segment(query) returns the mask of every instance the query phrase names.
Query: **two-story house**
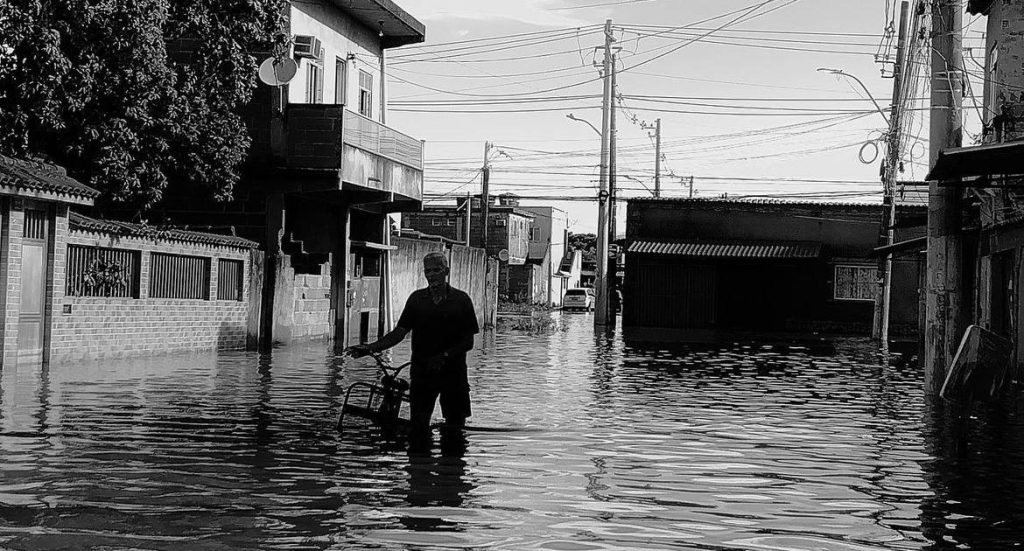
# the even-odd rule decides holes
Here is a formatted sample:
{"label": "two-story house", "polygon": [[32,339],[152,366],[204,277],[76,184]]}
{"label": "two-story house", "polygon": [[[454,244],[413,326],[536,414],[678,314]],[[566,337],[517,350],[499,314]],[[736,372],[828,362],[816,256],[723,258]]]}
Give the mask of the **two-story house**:
{"label": "two-story house", "polygon": [[497,198],[491,198],[488,210],[486,229],[487,238],[485,243],[481,197],[458,198],[454,204],[425,206],[420,212],[407,212],[402,215],[402,228],[466,243],[470,246],[486,249],[488,255],[499,259],[498,290],[500,295],[511,296],[510,271],[526,264],[530,253],[530,238],[534,215],[520,206],[514,196],[504,195]]}
{"label": "two-story house", "polygon": [[960,221],[963,228],[978,228],[967,236],[978,245],[964,246],[964,272],[970,276],[964,278],[962,301],[965,318],[1010,339],[1014,344],[1015,360],[1018,366],[1024,363],[1024,325],[1019,321],[1024,313],[1021,290],[1024,285],[1024,271],[1020,268],[1024,253],[1024,0],[969,0],[967,9],[972,15],[987,16],[983,110],[984,118],[984,136],[982,145],[948,148],[941,151],[926,179],[942,186],[956,186],[962,189],[964,201],[976,203],[969,210],[976,219]]}
{"label": "two-story house", "polygon": [[532,214],[534,218],[531,230],[528,257],[522,269],[513,269],[511,276],[513,288],[517,288],[519,292],[529,297],[529,302],[545,304],[549,306],[559,306],[563,295],[570,285],[571,273],[561,271],[561,262],[564,258],[568,239],[569,220],[566,212],[554,207],[544,206],[521,206],[522,209]]}
{"label": "two-story house", "polygon": [[[389,241],[388,212],[419,209],[422,197],[423,142],[386,125],[386,50],[424,41],[425,26],[390,0],[297,0],[289,3],[286,31],[292,38],[289,60],[294,61],[295,75],[282,86],[259,85],[246,117],[253,141],[248,164],[234,202],[226,205],[197,205],[186,196],[170,202],[164,214],[179,224],[231,226],[237,234],[261,242],[266,253],[261,337],[264,343],[333,336],[339,345],[374,338],[385,324]],[[169,45],[177,58],[187,58],[193,41],[185,40]]]}

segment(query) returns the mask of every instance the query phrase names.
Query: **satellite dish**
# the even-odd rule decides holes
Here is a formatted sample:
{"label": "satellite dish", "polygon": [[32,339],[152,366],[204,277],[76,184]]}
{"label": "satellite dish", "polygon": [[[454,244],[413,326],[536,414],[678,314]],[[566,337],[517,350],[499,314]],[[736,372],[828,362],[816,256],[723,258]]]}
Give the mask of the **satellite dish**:
{"label": "satellite dish", "polygon": [[265,84],[273,86],[280,86],[286,84],[295,77],[298,67],[297,63],[291,58],[285,58],[279,59],[271,57],[263,61],[259,67],[258,74],[261,81]]}
{"label": "satellite dish", "polygon": [[507,249],[503,249],[499,251],[498,256],[499,260],[503,262],[507,262],[509,259],[509,253]]}

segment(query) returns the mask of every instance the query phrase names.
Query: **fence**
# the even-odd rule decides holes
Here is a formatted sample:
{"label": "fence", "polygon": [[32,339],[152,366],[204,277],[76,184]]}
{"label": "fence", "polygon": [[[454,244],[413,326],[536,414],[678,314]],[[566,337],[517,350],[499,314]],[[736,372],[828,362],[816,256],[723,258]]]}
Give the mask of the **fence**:
{"label": "fence", "polygon": [[141,255],[140,251],[75,245],[68,245],[66,291],[67,296],[139,298],[139,270]]}
{"label": "fence", "polygon": [[151,252],[149,298],[193,299],[208,300],[210,283],[210,258],[162,253]]}
{"label": "fence", "polygon": [[243,294],[243,262],[238,260],[232,260],[220,259],[218,262],[218,273],[217,300],[229,300],[238,301],[242,300]]}

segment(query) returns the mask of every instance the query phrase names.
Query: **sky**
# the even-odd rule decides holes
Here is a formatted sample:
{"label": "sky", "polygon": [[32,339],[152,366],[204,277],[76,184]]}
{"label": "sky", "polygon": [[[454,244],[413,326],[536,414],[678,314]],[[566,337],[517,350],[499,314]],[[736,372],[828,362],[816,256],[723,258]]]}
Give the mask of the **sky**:
{"label": "sky", "polygon": [[[694,197],[746,196],[875,202],[882,200],[879,167],[885,148],[878,141],[888,126],[870,97],[888,114],[893,92],[892,72],[898,0],[399,0],[399,4],[427,26],[425,43],[388,50],[388,125],[426,141],[424,194],[426,204],[451,203],[457,196],[479,192],[485,142],[491,142],[491,194],[514,193],[524,197],[523,204],[549,204],[567,212],[574,233],[596,231],[600,134],[588,124],[568,119],[569,113],[600,129],[602,85],[599,72],[604,22],[612,19],[617,58],[618,234],[623,234],[625,198],[653,196],[655,160],[653,124],[661,118],[661,192],[666,197],[688,197],[691,175]],[[901,180],[921,180],[927,171],[927,77],[925,69],[910,92],[904,119]],[[969,31],[965,38],[967,53],[983,64],[982,34]],[[839,69],[851,77],[829,73],[819,68]],[[977,118],[966,100],[964,116]],[[922,49],[920,66],[926,69],[927,57]]]}

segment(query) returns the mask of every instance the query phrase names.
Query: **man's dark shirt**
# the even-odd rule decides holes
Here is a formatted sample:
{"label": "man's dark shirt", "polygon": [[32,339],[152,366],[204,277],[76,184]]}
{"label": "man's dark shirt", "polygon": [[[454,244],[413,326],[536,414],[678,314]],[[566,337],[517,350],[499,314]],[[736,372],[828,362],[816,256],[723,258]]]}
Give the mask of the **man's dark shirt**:
{"label": "man's dark shirt", "polygon": [[450,351],[446,367],[460,367],[465,369],[466,355],[464,350],[452,350],[468,336],[474,335],[480,331],[471,298],[464,292],[447,285],[447,297],[438,304],[434,303],[428,288],[416,290],[410,296],[396,325],[412,332],[411,350],[413,363],[417,364],[445,351]]}

